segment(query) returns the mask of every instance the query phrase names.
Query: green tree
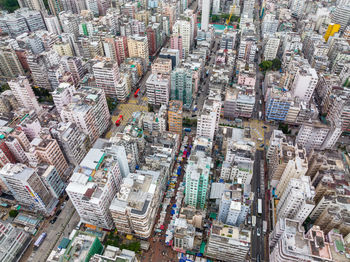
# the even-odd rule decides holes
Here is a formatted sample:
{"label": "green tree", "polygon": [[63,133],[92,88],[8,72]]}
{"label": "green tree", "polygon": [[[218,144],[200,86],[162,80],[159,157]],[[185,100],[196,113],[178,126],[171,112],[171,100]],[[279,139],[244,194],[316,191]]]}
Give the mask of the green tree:
{"label": "green tree", "polygon": [[267,61],[269,60],[265,61],[264,61],[261,63],[259,65],[260,70],[266,72],[264,71],[268,71],[272,69],[273,62],[271,61]]}
{"label": "green tree", "polygon": [[10,210],[9,212],[9,216],[13,218],[17,216],[18,215],[18,211],[16,210]]}
{"label": "green tree", "polygon": [[42,88],[38,87],[34,87],[32,88],[33,90],[36,97],[37,95],[39,103],[40,102],[44,102],[53,103],[53,99],[51,94],[50,94],[49,90]]}
{"label": "green tree", "polygon": [[7,90],[10,90],[10,88],[8,84],[6,83],[7,84],[3,84],[0,89],[0,91],[1,93]]}
{"label": "green tree", "polygon": [[108,108],[111,114],[114,111],[117,106],[117,102],[115,98],[107,97],[106,97]]}
{"label": "green tree", "polygon": [[280,60],[277,58],[276,58],[272,60],[272,69],[275,71],[277,71],[281,69],[281,64],[282,64]]}
{"label": "green tree", "polygon": [[213,23],[219,22],[220,21],[220,17],[217,15],[212,15],[211,20]]}
{"label": "green tree", "polygon": [[2,10],[6,10],[11,13],[12,12],[19,8],[19,4],[18,4],[17,0],[0,0],[0,7]]}

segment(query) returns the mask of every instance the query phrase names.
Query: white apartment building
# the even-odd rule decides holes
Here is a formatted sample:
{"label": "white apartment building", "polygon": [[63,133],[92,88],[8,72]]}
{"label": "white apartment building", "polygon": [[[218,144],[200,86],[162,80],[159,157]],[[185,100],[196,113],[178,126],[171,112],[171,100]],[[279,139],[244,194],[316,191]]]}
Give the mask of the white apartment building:
{"label": "white apartment building", "polygon": [[34,93],[28,80],[25,76],[19,76],[17,79],[9,81],[8,84],[20,106],[29,110],[33,110],[33,108],[37,114],[41,109],[41,108],[36,98]]}
{"label": "white apartment building", "polygon": [[[176,34],[181,35],[182,39],[182,43],[183,51],[182,53],[185,59],[189,54],[190,48],[192,43],[191,42],[191,25],[190,21],[182,20],[177,20],[173,26],[173,33]],[[208,14],[208,20],[209,18],[209,12]]]}
{"label": "white apartment building", "polygon": [[280,130],[274,129],[276,130],[273,130],[272,134],[271,134],[269,146],[266,154],[266,158],[269,160],[271,159],[274,154],[276,154],[277,147],[278,147],[283,143],[281,142],[286,142],[287,139],[285,134]]}
{"label": "white apartment building", "polygon": [[269,38],[265,46],[264,53],[264,60],[271,60],[275,59],[279,48],[280,43],[280,39],[278,38],[271,38],[273,37]]}
{"label": "white apartment building", "polygon": [[97,87],[103,89],[107,97],[108,96],[117,97],[119,101],[120,100],[125,100],[124,93],[126,92],[122,92],[122,97],[119,93],[116,87],[118,82],[120,78],[119,68],[117,62],[107,61],[103,61],[97,63],[92,67]]}
{"label": "white apartment building", "polygon": [[197,136],[200,136],[208,138],[212,140],[214,139],[215,133],[218,129],[219,122],[221,110],[221,102],[212,100],[206,100],[203,106],[203,108],[199,117],[198,116],[197,129]]}
{"label": "white apartment building", "polygon": [[157,132],[162,133],[166,131],[167,115],[167,109],[166,105],[162,105],[157,113],[149,112],[145,112],[142,120],[143,124],[143,127],[144,131],[147,131],[151,133],[153,132]]}
{"label": "white apartment building", "polygon": [[298,97],[302,100],[306,102],[309,102],[311,98],[318,81],[318,76],[316,70],[309,65],[304,65],[298,69],[291,87],[292,93],[294,97]]}
{"label": "white apartment building", "polygon": [[72,97],[75,91],[75,86],[69,83],[60,83],[57,89],[56,89],[51,93],[53,98],[54,103],[59,114],[60,114],[62,109],[64,105],[66,105],[70,103],[72,99]]}
{"label": "white apartment building", "polygon": [[287,219],[279,219],[273,231],[270,235],[269,241],[270,247],[270,254],[269,258],[271,262],[290,261],[328,261],[326,262],[335,261],[344,262],[348,260],[344,254],[344,252],[340,252],[336,247],[337,245],[341,246],[345,245],[341,237],[337,239],[331,239],[334,237],[329,235],[328,236],[327,240],[323,231],[317,226],[313,226],[306,233],[301,223],[295,220]]}
{"label": "white apartment building", "polygon": [[14,226],[8,222],[0,221],[0,261],[7,262],[12,261],[16,261],[20,260],[24,250],[26,250],[32,240],[29,234],[22,229]]}
{"label": "white apartment building", "polygon": [[292,15],[298,18],[300,18],[302,15],[304,11],[305,0],[291,0],[289,3],[289,7],[292,12]]}
{"label": "white apartment building", "polygon": [[15,164],[7,163],[0,171],[0,178],[10,191],[18,203],[25,208],[33,212],[38,212],[43,214],[47,216],[51,215],[54,210],[56,206],[58,201],[47,187],[35,170],[26,166],[22,164]]}
{"label": "white apartment building", "polygon": [[219,224],[214,223],[211,228],[210,235],[208,240],[206,249],[205,256],[219,260],[224,261],[237,262],[241,262],[245,261],[248,251],[249,253],[251,242],[251,231],[237,227],[230,226]]}
{"label": "white apartment building", "polygon": [[343,31],[345,30],[350,21],[350,8],[349,4],[345,5],[339,3],[335,9],[333,11],[330,16],[331,16],[331,22],[335,24],[340,24],[341,26],[340,30]]}
{"label": "white apartment building", "polygon": [[307,155],[305,149],[301,146],[297,146],[296,148],[295,146],[294,158],[289,160],[288,163],[284,169],[276,189],[276,193],[278,196],[282,196],[291,179],[294,178],[300,178],[305,175],[308,169],[308,164]]}
{"label": "white apartment building", "polygon": [[113,199],[119,190],[122,178],[128,175],[128,169],[127,167],[125,174],[121,166],[128,167],[125,151],[123,147],[115,147],[115,151],[107,153],[102,149],[92,148],[80,164],[78,168],[71,178],[66,190],[72,202],[80,217],[80,221],[97,227],[108,229],[114,228],[113,220],[110,212],[109,207]]}
{"label": "white apartment building", "polygon": [[245,200],[244,196],[243,187],[238,184],[231,185],[229,184],[225,184],[225,188],[220,200],[219,206],[219,210],[218,219],[222,223],[234,226],[240,226],[244,221],[247,215],[250,208],[250,202]]}
{"label": "white apartment building", "polygon": [[25,151],[20,143],[17,138],[10,136],[6,139],[5,143],[18,162],[23,163],[27,163],[28,161]]}
{"label": "white apartment building", "polygon": [[303,146],[306,150],[308,152],[313,149],[332,149],[336,143],[340,136],[342,132],[340,123],[335,124],[332,122],[328,125],[315,121],[311,123],[307,122],[303,123],[296,138],[296,143]]}
{"label": "white apartment building", "polygon": [[277,31],[279,23],[279,22],[276,18],[275,14],[268,13],[264,15],[264,16],[261,27],[261,32],[264,37],[274,35]]}
{"label": "white apartment building", "polygon": [[209,27],[209,18],[211,7],[211,0],[202,0],[202,4],[201,21],[201,30],[206,31],[208,31]]}
{"label": "white apartment building", "polygon": [[164,76],[161,74],[151,74],[148,78],[146,82],[146,92],[148,100],[148,103],[154,105],[167,105],[169,101],[170,89],[170,81],[169,77]]}
{"label": "white apartment building", "polygon": [[277,219],[283,218],[287,218],[295,220],[303,223],[304,221],[309,215],[315,206],[313,199],[315,195],[314,187],[311,184],[310,177],[306,176],[302,176],[302,177],[298,179],[294,178],[290,179],[290,180],[285,190],[278,203],[276,211],[277,215]]}
{"label": "white apartment building", "polygon": [[[219,14],[220,12],[220,5],[221,1],[219,0],[213,0],[213,6],[212,10],[213,14]],[[209,0],[208,2],[210,2]]]}
{"label": "white apartment building", "polygon": [[161,172],[140,170],[135,173],[131,173],[126,177],[124,178],[119,191],[109,207],[116,229],[120,232],[128,234],[133,234],[141,238],[146,239],[151,236],[152,231],[161,199],[162,193],[162,186],[161,181],[163,180]]}
{"label": "white apartment building", "polygon": [[60,35],[62,32],[57,16],[51,15],[52,16],[46,15],[44,18],[45,24],[48,31],[48,32],[53,33],[57,35]]}
{"label": "white apartment building", "polygon": [[50,130],[51,135],[55,138],[62,149],[64,154],[66,158],[71,164],[78,165],[83,159],[87,153],[90,147],[89,139],[87,135],[78,129],[77,125],[75,123],[67,122],[60,122],[56,127],[52,127]]}
{"label": "white apartment building", "polygon": [[176,251],[181,252],[185,252],[188,250],[192,250],[194,246],[195,235],[196,231],[194,226],[193,225],[188,223],[186,219],[182,218],[176,218],[174,222],[174,229],[175,227],[174,234],[173,249]]}
{"label": "white apartment building", "polygon": [[71,122],[76,124],[80,130],[89,136],[92,145],[106,130],[110,124],[110,115],[107,104],[105,95],[103,90],[101,89],[90,87],[85,88],[81,88],[75,92],[71,102],[67,105],[62,108],[61,115],[61,119],[65,122]]}

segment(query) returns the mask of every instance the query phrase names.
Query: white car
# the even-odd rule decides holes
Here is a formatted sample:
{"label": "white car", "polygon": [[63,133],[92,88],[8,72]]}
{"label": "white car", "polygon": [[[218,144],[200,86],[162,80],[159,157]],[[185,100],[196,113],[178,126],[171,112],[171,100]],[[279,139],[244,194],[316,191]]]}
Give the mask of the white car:
{"label": "white car", "polygon": [[260,228],[257,228],[257,236],[260,236],[261,235]]}

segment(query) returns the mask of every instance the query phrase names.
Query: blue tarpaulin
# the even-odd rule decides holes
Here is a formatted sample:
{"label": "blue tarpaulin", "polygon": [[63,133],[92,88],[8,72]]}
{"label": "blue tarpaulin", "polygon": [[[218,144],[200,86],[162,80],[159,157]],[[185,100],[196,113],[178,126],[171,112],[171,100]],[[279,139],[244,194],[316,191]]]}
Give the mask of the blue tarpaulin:
{"label": "blue tarpaulin", "polygon": [[171,210],[171,214],[174,215],[175,214],[175,210]]}
{"label": "blue tarpaulin", "polygon": [[175,204],[173,204],[173,208],[176,208],[178,206]]}

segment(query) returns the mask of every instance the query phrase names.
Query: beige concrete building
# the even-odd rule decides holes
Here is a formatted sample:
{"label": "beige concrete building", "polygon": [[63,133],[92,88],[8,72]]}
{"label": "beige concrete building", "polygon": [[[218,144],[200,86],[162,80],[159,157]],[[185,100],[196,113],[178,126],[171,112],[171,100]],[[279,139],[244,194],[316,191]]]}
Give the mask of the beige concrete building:
{"label": "beige concrete building", "polygon": [[103,90],[98,88],[88,87],[78,89],[74,94],[71,103],[63,107],[61,113],[61,119],[65,122],[71,122],[76,124],[81,131],[88,135],[92,144],[104,133],[110,124],[110,115],[107,104],[105,95]]}
{"label": "beige concrete building", "polygon": [[48,137],[44,138],[35,138],[31,143],[32,146],[34,146],[36,155],[39,157],[39,161],[42,162],[55,166],[56,169],[60,176],[65,180],[67,173],[66,173],[68,169],[68,164],[56,140]]}
{"label": "beige concrete building", "polygon": [[69,43],[59,42],[60,43],[56,43],[53,45],[53,49],[61,56],[74,56],[73,50],[72,49]]}
{"label": "beige concrete building", "polygon": [[182,101],[175,100],[171,100],[169,103],[168,114],[168,123],[169,131],[172,132],[179,134],[183,133],[182,132]]}
{"label": "beige concrete building", "polygon": [[127,38],[128,46],[129,57],[136,57],[143,58],[145,61],[145,65],[148,66],[149,60],[149,54],[148,41],[147,37],[137,36],[131,36]]}
{"label": "beige concrete building", "polygon": [[119,192],[118,192],[116,197],[112,202],[109,208],[116,228],[120,232],[128,234],[132,234],[142,238],[147,238],[151,236],[152,231],[161,199],[162,193],[161,189],[162,187],[160,181],[162,178],[160,172],[150,171],[144,171],[142,170],[137,173],[131,173],[124,179]]}
{"label": "beige concrete building", "polygon": [[172,70],[172,66],[171,59],[167,59],[158,57],[152,64],[152,74],[158,74],[158,73],[166,75],[170,75],[170,74]]}

